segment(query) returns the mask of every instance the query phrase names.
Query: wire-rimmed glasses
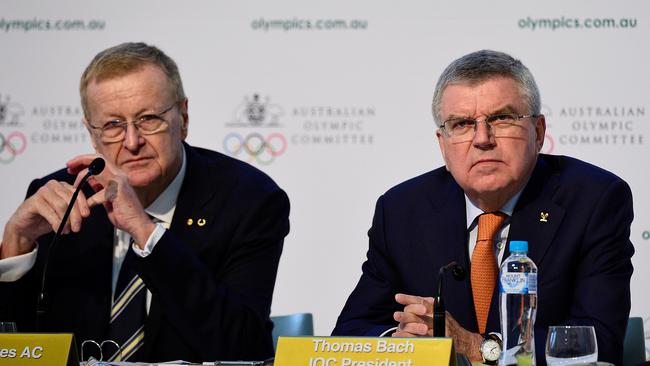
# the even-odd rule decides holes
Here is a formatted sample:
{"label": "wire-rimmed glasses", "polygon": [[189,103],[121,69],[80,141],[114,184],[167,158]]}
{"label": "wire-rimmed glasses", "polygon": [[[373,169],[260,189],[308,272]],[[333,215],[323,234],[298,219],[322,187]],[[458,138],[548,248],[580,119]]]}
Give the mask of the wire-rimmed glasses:
{"label": "wire-rimmed glasses", "polygon": [[179,104],[175,101],[173,104],[158,113],[149,113],[141,116],[137,119],[133,121],[123,121],[119,119],[110,120],[96,125],[89,122],[89,127],[99,135],[102,143],[112,143],[122,141],[126,136],[126,129],[129,124],[133,124],[140,134],[145,135],[151,135],[165,131],[169,125],[169,121],[163,116]]}
{"label": "wire-rimmed glasses", "polygon": [[520,115],[513,113],[501,113],[487,116],[483,120],[467,117],[451,118],[442,123],[441,128],[447,135],[453,139],[470,139],[474,137],[478,124],[481,122],[485,123],[489,130],[493,133],[494,137],[505,137],[514,136],[520,134],[521,120],[532,118],[538,118],[544,115],[538,114]]}
{"label": "wire-rimmed glasses", "polygon": [[[98,342],[94,340],[84,340],[81,344],[81,361],[86,363],[87,366],[92,365],[103,365],[104,363],[109,361],[122,352],[122,349],[118,343],[112,340],[105,340],[101,342]],[[87,351],[88,346],[94,346],[94,350],[91,348],[90,352]],[[105,361],[105,353],[110,355]]]}

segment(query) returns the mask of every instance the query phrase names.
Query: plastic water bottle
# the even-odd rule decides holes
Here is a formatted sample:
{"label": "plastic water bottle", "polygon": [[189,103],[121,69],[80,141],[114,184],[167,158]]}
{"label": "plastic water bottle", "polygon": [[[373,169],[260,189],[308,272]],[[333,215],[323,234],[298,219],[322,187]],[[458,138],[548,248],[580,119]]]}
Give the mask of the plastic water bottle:
{"label": "plastic water bottle", "polygon": [[511,365],[526,366],[535,366],[534,324],[535,320],[537,303],[537,268],[533,261],[527,256],[528,246],[528,241],[511,241],[509,245],[511,255],[501,264],[499,280],[500,298],[500,314],[503,350],[499,364],[501,366]]}

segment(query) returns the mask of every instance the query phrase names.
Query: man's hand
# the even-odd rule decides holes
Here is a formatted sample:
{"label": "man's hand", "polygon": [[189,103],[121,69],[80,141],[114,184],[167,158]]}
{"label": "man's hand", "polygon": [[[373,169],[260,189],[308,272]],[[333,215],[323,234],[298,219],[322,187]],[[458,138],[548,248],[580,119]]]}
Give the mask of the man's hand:
{"label": "man's hand", "polygon": [[[34,249],[36,238],[51,231],[57,231],[74,191],[75,187],[65,182],[51,180],[21,204],[6,224],[0,250],[0,259],[11,257],[28,253]],[[80,192],[72,208],[69,218],[64,227],[63,233],[78,232],[81,228],[82,220],[90,215],[90,209],[93,205],[88,203],[84,194]]]}
{"label": "man's hand", "polygon": [[[433,297],[424,297],[402,294],[396,294],[395,298],[398,303],[404,306],[404,311],[399,311],[394,313],[394,319],[399,323],[396,332],[393,333],[393,337],[403,337],[434,336],[433,331]],[[479,351],[483,338],[480,334],[470,332],[465,329],[453,318],[449,312],[446,312],[446,317],[445,328],[446,336],[454,339],[455,348],[457,352],[465,354],[472,362],[481,362],[483,361]]]}
{"label": "man's hand", "polygon": [[[136,193],[129,183],[126,174],[105,158],[106,165],[103,171],[98,175],[89,177],[88,182],[96,193],[88,199],[88,203],[91,207],[98,204],[103,204],[107,212],[109,220],[117,228],[127,232],[132,236],[139,247],[143,249],[146,241],[155,228],[155,225],[145,211],[140,202]],[[75,187],[87,172],[88,167],[93,160],[100,155],[89,154],[75,157],[67,163],[68,171],[72,174],[78,174]]]}
{"label": "man's hand", "polygon": [[469,332],[465,329],[453,318],[449,312],[446,312],[445,321],[446,335],[453,338],[456,352],[462,353],[468,357],[471,362],[483,362],[483,359],[480,353],[480,347],[484,338],[481,334]]}
{"label": "man's hand", "polygon": [[428,336],[433,336],[433,319],[432,315],[433,307],[433,297],[424,297],[402,294],[396,294],[395,298],[398,303],[404,306],[404,311],[399,311],[394,313],[394,319],[399,323],[396,331],[392,337],[405,337]]}

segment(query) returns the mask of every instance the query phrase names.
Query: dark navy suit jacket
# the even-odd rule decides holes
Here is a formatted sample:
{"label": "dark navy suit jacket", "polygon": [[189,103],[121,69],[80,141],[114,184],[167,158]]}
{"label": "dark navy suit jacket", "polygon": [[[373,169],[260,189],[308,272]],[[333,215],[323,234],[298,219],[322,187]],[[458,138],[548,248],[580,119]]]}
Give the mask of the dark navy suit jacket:
{"label": "dark navy suit jacket", "polygon": [[[629,238],[633,212],[631,191],[625,182],[609,172],[572,158],[560,156],[540,155],[533,173],[517,203],[511,218],[508,240],[528,240],[529,255],[538,267],[538,302],[535,332],[537,365],[545,365],[544,350],[548,325],[584,324],[596,326],[599,360],[621,364],[623,340],[630,308],[630,280],[633,269],[630,258],[635,252]],[[333,335],[376,335],[396,325],[392,317],[394,312],[403,309],[393,300],[396,292],[424,296],[434,296],[439,268],[454,260],[470,271],[464,193],[448,172],[442,167],[398,185],[379,198],[369,235],[370,243],[361,278],[338,319]],[[458,281],[449,276],[444,281],[444,298],[447,309],[464,328],[478,333],[469,279]],[[498,301],[498,289],[495,289],[489,314],[487,332],[500,332]],[[546,222],[541,221],[541,213],[547,213]]]}
{"label": "dark navy suit jacket", "polygon": [[[137,259],[137,271],[153,295],[149,315],[146,320],[144,352],[148,361],[188,360],[197,362],[221,359],[238,360],[263,359],[274,355],[271,334],[272,324],[269,318],[273,290],[284,238],[289,230],[289,202],[287,196],[268,176],[249,165],[215,152],[185,145],[187,160],[186,174],[177,201],[172,223],[149,256]],[[78,343],[86,339],[103,340],[107,338],[111,300],[111,278],[114,228],[108,219],[103,206],[97,206],[83,223],[80,234],[65,235],[52,252],[48,269],[48,290],[50,309],[45,322],[38,331],[74,332]],[[35,331],[36,300],[40,285],[43,261],[48,252],[51,234],[40,238],[37,264],[27,275],[13,283],[0,283],[0,319],[17,321],[18,329],[23,332]],[[63,170],[31,183],[28,196],[51,179],[75,181]],[[198,219],[205,219],[205,225],[198,225]],[[191,217],[193,224],[187,225]]]}

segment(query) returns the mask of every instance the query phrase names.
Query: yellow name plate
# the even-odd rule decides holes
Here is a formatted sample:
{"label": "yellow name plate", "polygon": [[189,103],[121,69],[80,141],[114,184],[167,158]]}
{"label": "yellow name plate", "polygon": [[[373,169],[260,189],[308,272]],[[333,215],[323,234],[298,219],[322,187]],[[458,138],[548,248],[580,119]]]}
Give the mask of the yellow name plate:
{"label": "yellow name plate", "polygon": [[7,366],[48,365],[57,366],[78,365],[78,361],[74,339],[72,334],[38,334],[16,333],[0,333],[0,365]]}
{"label": "yellow name plate", "polygon": [[285,366],[456,366],[456,356],[451,338],[376,338],[354,337],[280,337],[278,341],[275,364]]}

